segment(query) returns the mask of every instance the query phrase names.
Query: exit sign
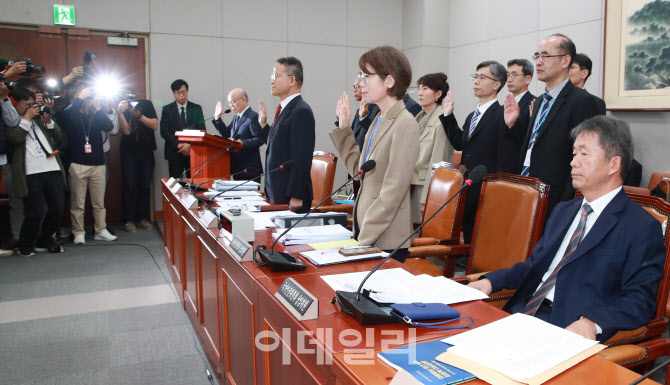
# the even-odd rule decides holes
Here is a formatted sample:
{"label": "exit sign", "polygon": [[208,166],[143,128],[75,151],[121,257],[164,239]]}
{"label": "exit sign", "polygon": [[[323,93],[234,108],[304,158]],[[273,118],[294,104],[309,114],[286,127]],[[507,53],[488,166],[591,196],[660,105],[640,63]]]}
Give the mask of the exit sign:
{"label": "exit sign", "polygon": [[74,6],[66,5],[58,5],[54,4],[53,6],[54,20],[54,24],[59,25],[66,25],[75,26],[75,10]]}

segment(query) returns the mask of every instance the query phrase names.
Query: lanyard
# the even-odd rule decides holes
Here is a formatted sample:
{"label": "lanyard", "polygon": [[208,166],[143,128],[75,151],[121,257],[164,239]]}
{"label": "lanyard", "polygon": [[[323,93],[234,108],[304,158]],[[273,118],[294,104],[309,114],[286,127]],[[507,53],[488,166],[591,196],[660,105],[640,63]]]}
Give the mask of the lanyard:
{"label": "lanyard", "polygon": [[84,125],[83,120],[84,119],[80,119],[81,124],[85,135],[86,144],[90,143],[89,142],[90,133],[91,129],[91,121],[88,122],[88,131]]}
{"label": "lanyard", "polygon": [[368,159],[368,153],[373,139],[380,124],[383,119],[382,117],[379,117],[375,125],[368,141],[364,160],[367,161]]}

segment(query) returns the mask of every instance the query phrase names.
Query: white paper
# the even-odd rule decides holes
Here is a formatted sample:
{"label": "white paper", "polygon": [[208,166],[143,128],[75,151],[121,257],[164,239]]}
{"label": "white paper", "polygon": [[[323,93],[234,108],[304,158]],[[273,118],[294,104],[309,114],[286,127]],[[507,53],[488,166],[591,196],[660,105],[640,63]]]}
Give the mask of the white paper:
{"label": "white paper", "polygon": [[205,131],[189,129],[185,130],[175,132],[175,136],[183,136],[200,137],[204,137],[205,135]]}
{"label": "white paper", "polygon": [[503,374],[517,381],[522,382],[552,368],[597,344],[597,341],[589,340],[576,334],[531,316],[518,313],[478,328],[441,340],[454,346],[449,348],[449,352],[486,366]]}
{"label": "white paper", "polygon": [[[350,239],[353,235],[353,233],[340,225],[326,225],[322,226],[298,227],[292,229],[287,233],[281,237],[280,242],[286,245],[304,244],[329,241],[333,241]],[[279,230],[272,234],[274,239],[277,239],[283,232],[283,230]]]}
{"label": "white paper", "polygon": [[[378,292],[391,290],[393,286],[405,281],[412,279],[413,275],[402,268],[389,269],[379,270],[372,274],[365,284],[363,289],[369,289]],[[370,271],[360,272],[320,276],[335,292],[339,290],[344,291],[354,292],[358,289],[363,279],[369,274]]]}
{"label": "white paper", "polygon": [[335,249],[316,250],[301,252],[299,253],[317,265],[326,265],[350,262],[360,260],[379,258],[385,257],[389,254],[385,252],[352,256],[345,256],[339,253],[340,248],[333,248]]}
{"label": "white paper", "polygon": [[254,220],[254,230],[263,230],[266,228],[272,228],[276,227],[273,221],[275,217],[292,213],[291,211],[287,210],[280,211],[276,211],[258,212],[251,211],[247,212]]}

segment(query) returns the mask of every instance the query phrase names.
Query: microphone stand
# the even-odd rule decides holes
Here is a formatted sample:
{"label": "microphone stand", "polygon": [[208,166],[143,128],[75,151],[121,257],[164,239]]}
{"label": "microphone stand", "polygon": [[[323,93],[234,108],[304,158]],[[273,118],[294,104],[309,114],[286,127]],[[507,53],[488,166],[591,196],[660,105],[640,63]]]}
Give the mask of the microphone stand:
{"label": "microphone stand", "polygon": [[288,161],[276,168],[270,171],[253,178],[233,187],[229,189],[222,191],[211,198],[207,200],[204,200],[210,205],[214,202],[216,198],[225,193],[235,189],[258,178],[260,178],[265,175],[269,174],[280,169],[291,169],[289,168],[293,166],[293,164],[287,165],[287,163],[292,161]]}
{"label": "microphone stand", "polygon": [[[212,157],[206,160],[204,165],[195,173],[191,179],[191,181],[188,185],[190,189],[194,182],[195,177],[206,167],[209,163],[222,154],[229,151],[231,148],[235,147],[235,143],[233,143],[220,151]],[[233,140],[235,140],[239,139],[240,135],[236,134]]]}

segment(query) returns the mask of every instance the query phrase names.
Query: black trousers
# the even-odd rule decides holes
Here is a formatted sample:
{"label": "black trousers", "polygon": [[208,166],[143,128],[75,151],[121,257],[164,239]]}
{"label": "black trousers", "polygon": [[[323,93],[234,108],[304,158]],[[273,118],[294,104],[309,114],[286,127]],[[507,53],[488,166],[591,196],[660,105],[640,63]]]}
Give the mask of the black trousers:
{"label": "black trousers", "polygon": [[63,215],[65,190],[63,178],[61,171],[52,171],[42,173],[27,175],[28,196],[23,198],[24,206],[24,218],[19,237],[19,247],[22,252],[31,252],[36,245],[47,248],[52,242],[52,237],[58,228]]}
{"label": "black trousers", "polygon": [[136,221],[149,218],[151,191],[151,184],[155,163],[153,151],[151,152],[125,152],[121,155],[121,159],[123,183],[123,222]]}
{"label": "black trousers", "polygon": [[[185,157],[180,155],[174,159],[168,160],[169,176],[175,178],[180,178],[182,174],[185,170],[190,168],[190,157]],[[191,174],[189,170],[184,177],[190,178]]]}

